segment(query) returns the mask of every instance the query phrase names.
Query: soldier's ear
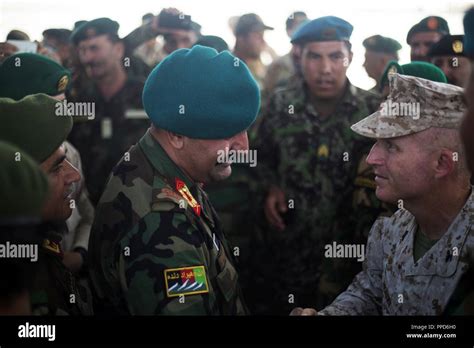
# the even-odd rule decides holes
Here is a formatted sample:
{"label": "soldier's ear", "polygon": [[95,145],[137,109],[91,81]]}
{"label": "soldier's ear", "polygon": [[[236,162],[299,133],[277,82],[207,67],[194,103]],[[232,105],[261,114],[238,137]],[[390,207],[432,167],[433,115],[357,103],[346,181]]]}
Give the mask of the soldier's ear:
{"label": "soldier's ear", "polygon": [[183,148],[184,146],[184,137],[181,135],[176,134],[171,132],[166,132],[167,136],[167,139],[170,145],[174,148],[179,150]]}
{"label": "soldier's ear", "polygon": [[439,154],[435,170],[435,178],[442,178],[452,174],[456,169],[457,164],[459,163],[456,153],[450,150],[446,149],[442,149]]}

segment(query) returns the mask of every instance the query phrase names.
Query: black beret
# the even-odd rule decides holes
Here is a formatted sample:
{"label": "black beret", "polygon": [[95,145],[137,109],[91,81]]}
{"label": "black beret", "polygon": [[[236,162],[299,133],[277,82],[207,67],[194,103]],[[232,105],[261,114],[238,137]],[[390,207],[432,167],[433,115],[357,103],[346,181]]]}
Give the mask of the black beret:
{"label": "black beret", "polygon": [[368,38],[363,41],[363,46],[368,50],[376,52],[385,53],[391,53],[395,54],[399,50],[402,48],[401,44],[397,41],[391,38],[379,35],[375,35]]}
{"label": "black beret", "polygon": [[464,35],[446,35],[439,41],[433,45],[430,49],[428,53],[428,57],[443,56],[465,56],[464,51],[464,45],[463,43]]}
{"label": "black beret", "polygon": [[81,24],[74,30],[71,36],[71,40],[76,46],[80,41],[102,35],[107,34],[118,37],[119,23],[108,18],[98,18]]}
{"label": "black beret", "polygon": [[450,33],[449,27],[447,22],[444,18],[436,16],[430,16],[423,19],[418,23],[412,27],[409,31],[407,35],[407,43],[410,44],[410,40],[412,35],[416,33],[423,32],[438,32],[444,35],[446,35]]}

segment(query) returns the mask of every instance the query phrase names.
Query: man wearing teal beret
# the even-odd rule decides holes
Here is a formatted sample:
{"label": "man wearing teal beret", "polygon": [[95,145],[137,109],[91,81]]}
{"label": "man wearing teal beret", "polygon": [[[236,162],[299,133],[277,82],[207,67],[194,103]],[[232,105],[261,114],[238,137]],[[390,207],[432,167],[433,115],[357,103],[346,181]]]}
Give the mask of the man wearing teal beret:
{"label": "man wearing teal beret", "polygon": [[[60,243],[65,230],[65,222],[71,214],[75,206],[75,185],[81,178],[78,170],[67,161],[63,145],[72,127],[72,116],[56,116],[56,100],[44,94],[33,94],[18,101],[8,98],[0,98],[0,140],[9,142],[15,145],[38,162],[43,172],[49,177],[50,191],[44,207],[43,216],[43,222],[37,231],[42,239],[42,245],[38,259],[38,271],[34,281],[34,290],[31,295],[31,306],[34,314],[62,315],[67,314],[76,315],[92,313],[89,300],[86,292],[62,262],[63,256]],[[72,295],[75,301],[70,301]],[[21,151],[18,155],[23,156]]]}
{"label": "man wearing teal beret", "polygon": [[268,288],[274,289],[272,313],[286,315],[291,309],[291,299],[296,303],[328,303],[352,278],[360,270],[361,264],[354,258],[341,263],[325,256],[325,245],[336,243],[365,244],[365,234],[381,210],[380,204],[375,197],[373,175],[364,162],[364,155],[369,152],[371,142],[350,133],[350,125],[378,108],[380,99],[377,95],[358,88],[351,84],[346,74],[353,57],[350,40],[353,26],[342,18],[327,16],[310,21],[301,26],[293,36],[292,42],[302,46],[301,62],[302,78],[294,81],[272,95],[263,113],[257,136],[260,180],[266,192],[263,221],[269,223],[266,249],[274,250],[271,267],[260,272],[276,282]]}
{"label": "man wearing teal beret", "polygon": [[233,161],[222,153],[248,152],[247,128],[255,121],[260,101],[258,86],[246,65],[227,51],[219,53],[211,48],[196,46],[191,49],[179,49],[166,58],[150,73],[143,92],[143,105],[153,125],[146,133],[123,157],[113,170],[97,208],[89,245],[91,276],[102,312],[138,315],[241,315],[247,313],[239,285],[233,252],[221,228],[219,220],[203,188],[203,184],[224,179],[231,174]]}

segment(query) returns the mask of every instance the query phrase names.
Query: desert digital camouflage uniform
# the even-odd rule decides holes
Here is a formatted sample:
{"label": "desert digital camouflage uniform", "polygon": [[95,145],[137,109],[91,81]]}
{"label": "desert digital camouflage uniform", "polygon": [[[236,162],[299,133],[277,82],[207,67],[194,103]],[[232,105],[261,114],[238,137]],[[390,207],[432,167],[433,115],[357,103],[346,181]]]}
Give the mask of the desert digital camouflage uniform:
{"label": "desert digital camouflage uniform", "polygon": [[287,227],[283,232],[268,230],[265,238],[268,252],[272,257],[270,271],[261,270],[267,282],[274,282],[276,307],[281,309],[281,314],[288,314],[291,304],[286,308],[291,293],[295,296],[294,303],[329,303],[352,279],[362,265],[355,260],[341,259],[324,259],[324,245],[332,242],[365,244],[367,233],[378,215],[385,210],[375,196],[373,174],[363,162],[373,142],[352,133],[350,127],[353,122],[362,119],[378,108],[380,100],[377,96],[355,87],[348,81],[345,93],[335,113],[324,119],[319,116],[308,99],[307,88],[301,79],[295,79],[288,88],[276,91],[270,101],[258,130],[258,169],[262,178],[260,183],[268,188],[271,184],[279,187],[285,192],[287,201],[294,203],[294,209],[289,209],[284,219]]}
{"label": "desert digital camouflage uniform", "polygon": [[[89,246],[91,262],[91,276],[99,301],[115,313],[141,315],[241,315],[247,313],[238,284],[238,276],[234,266],[232,251],[220,227],[220,222],[205,193],[200,186],[196,185],[176,166],[148,131],[139,142],[130,149],[130,161],[123,158],[114,169],[97,209]],[[187,200],[178,192],[178,182],[187,186],[192,197]],[[196,281],[192,289],[188,289],[193,283],[183,281],[188,276]],[[191,203],[195,199],[200,206],[200,214],[196,213],[196,205]]]}
{"label": "desert digital camouflage uniform", "polygon": [[[379,219],[371,229],[367,245],[367,254],[363,269],[356,277],[347,290],[338,296],[334,302],[318,313],[324,315],[421,315],[474,314],[474,308],[474,235],[473,231],[474,201],[474,194],[471,186],[471,192],[463,207],[440,239],[431,241],[420,232],[415,216],[407,210],[400,209],[392,217]],[[407,104],[416,102],[420,104],[419,117],[401,117],[400,110],[387,113],[381,109],[351,127],[357,133],[367,137],[384,139],[410,135],[434,127],[452,129],[458,129],[465,110],[463,99],[463,90],[456,86],[415,77],[392,73],[388,75],[391,90],[387,100]]]}
{"label": "desert digital camouflage uniform", "polygon": [[367,255],[363,268],[346,291],[339,295],[333,303],[318,313],[324,315],[419,315],[474,314],[474,275],[472,269],[474,262],[474,231],[473,227],[474,209],[474,195],[471,191],[470,197],[443,237],[420,258],[415,262],[414,255],[414,239],[418,227],[414,216],[406,210],[398,210],[391,218],[380,218],[374,225],[370,233],[367,245]]}

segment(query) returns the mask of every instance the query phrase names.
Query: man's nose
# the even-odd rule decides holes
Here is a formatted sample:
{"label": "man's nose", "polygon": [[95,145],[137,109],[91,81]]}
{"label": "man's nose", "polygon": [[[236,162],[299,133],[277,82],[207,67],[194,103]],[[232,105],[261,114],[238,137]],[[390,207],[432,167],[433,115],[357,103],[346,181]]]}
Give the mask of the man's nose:
{"label": "man's nose", "polygon": [[322,58],[321,65],[321,72],[326,74],[331,72],[331,64],[330,59],[326,58]]}
{"label": "man's nose", "polygon": [[70,185],[68,184],[79,182],[81,179],[81,175],[78,169],[72,165],[69,161],[65,160],[65,168],[66,172],[65,179],[66,184]]}
{"label": "man's nose", "polygon": [[236,135],[232,140],[231,147],[232,149],[241,150],[247,150],[249,149],[249,145],[248,141],[247,130]]}
{"label": "man's nose", "polygon": [[379,142],[376,142],[371,149],[366,159],[367,164],[374,166],[381,165],[383,162],[383,158],[382,153],[380,149],[381,146]]}
{"label": "man's nose", "polygon": [[90,50],[84,50],[84,51],[80,53],[80,59],[81,63],[85,64],[89,64],[93,59],[93,55]]}

